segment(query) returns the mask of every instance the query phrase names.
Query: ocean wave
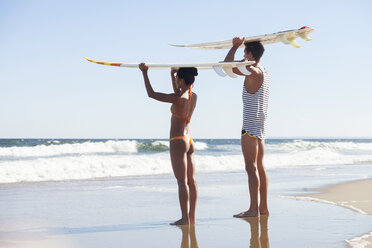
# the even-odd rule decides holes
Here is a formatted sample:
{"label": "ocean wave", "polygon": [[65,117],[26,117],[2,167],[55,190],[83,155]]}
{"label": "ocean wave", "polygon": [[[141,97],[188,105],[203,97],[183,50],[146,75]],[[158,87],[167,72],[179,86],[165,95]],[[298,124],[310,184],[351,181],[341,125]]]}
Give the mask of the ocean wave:
{"label": "ocean wave", "polygon": [[339,165],[367,164],[371,163],[371,155],[353,155],[341,154],[335,151],[323,150],[314,149],[309,151],[301,151],[290,153],[265,153],[265,164],[272,168],[289,167],[312,166]]}
{"label": "ocean wave", "polygon": [[270,144],[265,147],[265,160],[266,164],[270,164],[272,168],[277,167],[304,166],[342,165],[363,164],[372,164],[372,142],[332,141],[327,142],[323,141],[313,141],[295,140],[290,142],[285,142],[277,144]]}
{"label": "ocean wave", "polygon": [[[152,142],[142,142],[138,143],[137,147],[139,151],[168,151],[169,149],[169,141],[156,141]],[[207,143],[203,142],[199,142],[194,141],[194,144],[195,150],[199,150],[199,151],[203,150],[207,150],[209,147]]]}
{"label": "ocean wave", "polygon": [[14,157],[12,158],[27,157],[36,157],[55,156],[67,154],[79,154],[102,153],[133,153],[137,152],[137,142],[128,140],[122,141],[112,141],[111,140],[104,142],[89,142],[89,141],[81,143],[63,144],[42,145],[32,146],[16,147],[12,147],[0,148],[0,158],[7,158]]}
{"label": "ocean wave", "polygon": [[209,149],[209,145],[207,143],[198,141],[194,141],[193,144],[194,142],[195,150],[196,150],[200,151]]}
{"label": "ocean wave", "polygon": [[[112,140],[97,142],[88,141],[80,143],[61,143],[57,140],[52,141],[48,141],[46,146],[45,144],[33,146],[26,146],[0,147],[0,160],[30,158],[59,156],[68,155],[101,154],[119,154],[124,153],[131,154],[141,152],[161,152],[169,150],[169,141],[156,141],[152,142],[131,140],[126,140],[118,141]],[[203,142],[195,142],[195,150],[203,150],[208,149],[208,145]]]}
{"label": "ocean wave", "polygon": [[267,144],[265,147],[273,152],[295,152],[315,150],[320,150],[335,151],[347,153],[353,152],[362,153],[367,153],[372,154],[372,142],[366,142],[344,141],[325,141],[317,140],[319,141],[299,140],[295,140],[291,141],[272,144]]}
{"label": "ocean wave", "polygon": [[[53,181],[87,179],[150,175],[167,174],[172,173],[170,158],[168,151],[158,153],[114,154],[113,155],[89,154],[74,156],[70,156],[35,158],[27,160],[8,160],[0,162],[0,183],[34,182],[45,181]],[[311,166],[324,169],[324,165],[328,168],[341,165],[345,166],[360,163],[363,158],[343,157],[329,157],[326,159],[320,157],[309,158],[307,153],[301,156],[293,154],[266,154],[265,162],[265,166],[268,170],[279,168],[300,168],[303,166]],[[194,159],[197,172],[236,171],[240,171],[244,170],[244,162],[242,154],[234,155],[199,155],[196,153]]]}
{"label": "ocean wave", "polygon": [[[101,178],[165,174],[172,173],[172,169],[170,160],[169,153],[154,153],[150,154],[141,154],[133,155],[127,154],[106,156],[104,155],[92,155],[46,158],[40,158],[24,161],[19,160],[3,162],[0,165],[0,183],[7,183],[30,182],[51,181],[74,180]],[[224,156],[220,157],[212,156],[195,156],[197,162],[196,167],[198,171],[220,171],[241,169],[242,156]]]}
{"label": "ocean wave", "polygon": [[[52,181],[117,177],[164,174],[172,172],[169,153],[169,142],[165,140],[146,141],[134,140],[111,140],[107,141],[87,141],[80,143],[64,143],[45,145],[0,148],[0,183]],[[372,143],[334,142],[308,141],[297,140],[266,144],[265,165],[266,169],[287,168],[300,168],[304,166],[313,166],[315,170],[325,170],[333,166],[345,166],[357,164],[372,164]],[[195,156],[196,170],[205,172],[214,171],[233,171],[244,170],[244,160],[238,143],[234,144],[224,143],[220,141],[214,143],[210,142],[199,141],[194,143],[196,148]]]}
{"label": "ocean wave", "polygon": [[160,152],[169,150],[169,142],[165,141],[158,141],[154,142],[142,142],[137,144],[137,149],[140,151],[153,151]]}

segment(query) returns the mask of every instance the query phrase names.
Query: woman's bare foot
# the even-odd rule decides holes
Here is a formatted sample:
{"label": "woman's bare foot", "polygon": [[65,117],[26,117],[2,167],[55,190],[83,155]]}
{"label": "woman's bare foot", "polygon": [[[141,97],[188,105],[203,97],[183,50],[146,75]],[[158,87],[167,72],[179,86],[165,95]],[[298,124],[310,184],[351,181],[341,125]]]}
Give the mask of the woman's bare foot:
{"label": "woman's bare foot", "polygon": [[189,225],[189,220],[187,219],[181,218],[181,219],[175,222],[169,224],[172,225]]}
{"label": "woman's bare foot", "polygon": [[248,211],[237,214],[232,217],[239,218],[254,217],[258,217],[260,215],[258,211],[248,210]]}

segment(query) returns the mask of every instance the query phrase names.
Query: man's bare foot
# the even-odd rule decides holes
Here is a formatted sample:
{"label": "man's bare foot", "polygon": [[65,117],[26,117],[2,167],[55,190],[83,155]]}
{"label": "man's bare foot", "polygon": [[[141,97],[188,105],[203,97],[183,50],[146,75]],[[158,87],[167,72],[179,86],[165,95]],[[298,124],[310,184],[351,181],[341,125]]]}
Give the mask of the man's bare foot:
{"label": "man's bare foot", "polygon": [[260,209],[260,215],[270,216],[269,215],[269,211],[267,210],[261,211]]}
{"label": "man's bare foot", "polygon": [[181,219],[175,222],[169,224],[172,225],[189,225],[189,221],[190,220],[186,219],[181,218]]}
{"label": "man's bare foot", "polygon": [[248,210],[248,211],[237,214],[232,217],[239,218],[254,217],[258,217],[260,215],[258,211]]}
{"label": "man's bare foot", "polygon": [[261,215],[265,215],[269,216],[269,211],[267,207],[263,208],[265,207],[259,207],[260,216]]}
{"label": "man's bare foot", "polygon": [[189,223],[190,225],[194,225],[195,223],[195,217],[191,216],[189,216]]}

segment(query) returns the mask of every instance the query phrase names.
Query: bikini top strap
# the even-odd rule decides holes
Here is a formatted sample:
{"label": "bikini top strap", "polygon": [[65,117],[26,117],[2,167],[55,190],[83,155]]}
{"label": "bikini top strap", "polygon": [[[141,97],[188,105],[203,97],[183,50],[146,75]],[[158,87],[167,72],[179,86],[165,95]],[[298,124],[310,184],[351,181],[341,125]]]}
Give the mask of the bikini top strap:
{"label": "bikini top strap", "polygon": [[193,94],[191,88],[192,90],[193,85],[190,85],[189,88],[189,99],[190,101]]}

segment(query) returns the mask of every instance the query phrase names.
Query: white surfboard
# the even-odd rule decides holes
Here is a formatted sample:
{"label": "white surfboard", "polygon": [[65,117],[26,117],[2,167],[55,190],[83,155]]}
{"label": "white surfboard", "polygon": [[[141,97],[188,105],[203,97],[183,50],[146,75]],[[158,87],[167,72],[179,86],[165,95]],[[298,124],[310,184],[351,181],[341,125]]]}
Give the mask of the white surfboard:
{"label": "white surfboard", "polygon": [[[145,63],[151,69],[166,69],[175,68],[190,67],[194,67],[200,69],[213,69],[218,75],[223,76],[227,75],[234,78],[238,76],[233,73],[232,69],[237,68],[242,74],[246,75],[250,75],[250,72],[245,67],[255,63],[255,61],[234,61],[232,62],[216,62],[210,63],[206,62],[186,63]],[[87,60],[93,63],[104,65],[123,67],[130,68],[138,68],[139,63],[114,62],[106,62],[93,60],[85,57],[83,57]]]}
{"label": "white surfboard", "polygon": [[[245,42],[260,41],[263,45],[281,42],[285,44],[290,44],[298,49],[301,46],[295,41],[299,37],[307,41],[313,40],[307,36],[309,34],[316,30],[305,26],[299,29],[290,30],[278,32],[277,33],[261,35],[252,37],[245,37]],[[232,40],[226,40],[224,41],[212,42],[187,45],[181,45],[169,44],[172,46],[179,47],[183,47],[197,49],[207,49],[211,50],[218,49],[230,49],[232,46]],[[240,47],[244,47],[243,43]]]}

